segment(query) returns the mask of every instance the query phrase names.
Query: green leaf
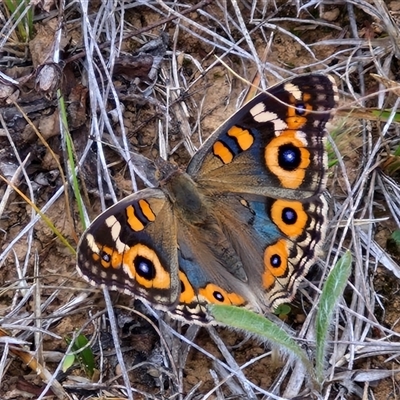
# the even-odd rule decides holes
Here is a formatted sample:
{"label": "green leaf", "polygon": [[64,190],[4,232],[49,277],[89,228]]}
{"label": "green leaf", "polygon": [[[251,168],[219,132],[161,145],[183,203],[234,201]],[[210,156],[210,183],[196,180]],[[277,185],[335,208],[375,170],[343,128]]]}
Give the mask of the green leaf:
{"label": "green leaf", "polygon": [[390,237],[395,241],[397,245],[400,245],[400,230],[398,230],[400,229],[396,230],[392,233]]}
{"label": "green leaf", "polygon": [[[65,356],[67,360],[68,357],[72,357],[77,359],[87,374],[92,377],[94,372],[95,364],[94,356],[91,348],[88,346],[89,342],[85,335],[81,334],[76,337],[71,349],[75,354]],[[69,344],[72,340],[66,337],[65,341]]]}
{"label": "green leaf", "polygon": [[279,304],[274,311],[274,314],[280,316],[285,316],[289,314],[291,310],[291,308],[289,304],[285,303],[283,304]]}
{"label": "green leaf", "polygon": [[221,305],[211,305],[207,308],[216,321],[233,328],[241,330],[247,333],[253,334],[278,346],[280,351],[287,353],[299,359],[307,369],[311,380],[315,383],[313,368],[306,354],[291,336],[281,327],[263,316],[250,311],[246,309],[231,306]]}
{"label": "green leaf", "polygon": [[69,355],[67,355],[64,359],[62,366],[62,370],[64,373],[74,364],[75,360],[75,355],[73,354]]}
{"label": "green leaf", "polygon": [[95,365],[94,356],[92,350],[88,344],[88,339],[82,334],[77,337],[73,347],[75,351],[76,350],[82,350],[76,354],[80,361],[83,367],[90,377],[92,377],[94,370]]}

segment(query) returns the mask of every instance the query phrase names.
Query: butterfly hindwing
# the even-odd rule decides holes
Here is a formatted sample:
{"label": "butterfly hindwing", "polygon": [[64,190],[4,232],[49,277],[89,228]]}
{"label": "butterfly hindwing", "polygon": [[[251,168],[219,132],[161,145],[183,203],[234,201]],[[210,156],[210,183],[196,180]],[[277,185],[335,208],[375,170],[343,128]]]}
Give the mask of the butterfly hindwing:
{"label": "butterfly hindwing", "polygon": [[[328,206],[323,194],[308,201],[277,199],[262,197],[230,195],[218,203],[215,214],[220,216],[220,223],[229,239],[243,263],[243,268],[248,279],[248,285],[256,295],[258,299],[262,299],[261,309],[273,309],[279,304],[291,300],[300,282],[317,256],[321,255],[321,245],[325,238]],[[253,214],[244,218],[245,214],[243,208],[247,209],[247,215]],[[240,231],[240,235],[231,234]]]}

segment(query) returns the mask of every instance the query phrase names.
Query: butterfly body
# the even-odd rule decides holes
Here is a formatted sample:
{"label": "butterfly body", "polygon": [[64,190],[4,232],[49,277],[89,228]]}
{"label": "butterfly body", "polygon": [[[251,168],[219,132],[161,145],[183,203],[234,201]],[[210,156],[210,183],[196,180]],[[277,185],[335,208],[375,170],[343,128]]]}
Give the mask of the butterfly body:
{"label": "butterfly body", "polygon": [[141,191],[127,197],[108,209],[95,220],[82,237],[78,251],[78,270],[92,284],[101,285],[137,296],[185,321],[205,324],[213,321],[207,310],[208,303],[230,304],[262,312],[292,298],[301,279],[317,256],[325,235],[327,208],[322,192],[325,186],[326,156],[324,148],[325,124],[336,101],[336,94],[333,82],[327,77],[318,74],[294,78],[291,82],[281,84],[256,97],[223,124],[205,143],[192,159],[185,172],[164,161],[157,162],[158,187]]}

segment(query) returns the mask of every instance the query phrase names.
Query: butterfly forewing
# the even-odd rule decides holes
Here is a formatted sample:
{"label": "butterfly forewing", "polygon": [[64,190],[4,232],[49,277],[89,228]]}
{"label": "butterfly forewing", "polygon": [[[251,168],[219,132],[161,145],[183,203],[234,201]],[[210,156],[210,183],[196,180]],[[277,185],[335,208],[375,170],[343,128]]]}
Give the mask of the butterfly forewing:
{"label": "butterfly forewing", "polygon": [[158,308],[169,309],[177,303],[180,291],[180,283],[178,279],[178,265],[177,246],[175,226],[171,205],[167,200],[163,192],[157,189],[146,189],[125,198],[111,207],[94,220],[82,237],[78,249],[78,270],[93,286],[104,286],[132,295],[136,295],[153,303],[157,301]]}
{"label": "butterfly forewing", "polygon": [[332,78],[320,75],[296,77],[290,82],[280,84],[257,96],[230,118],[208,139],[203,147],[195,154],[188,167],[188,171],[200,185],[216,191],[232,193],[251,193],[280,198],[296,199],[307,198],[319,193],[325,188],[326,158],[324,147],[325,139],[325,125],[337,99],[336,90],[332,83]]}

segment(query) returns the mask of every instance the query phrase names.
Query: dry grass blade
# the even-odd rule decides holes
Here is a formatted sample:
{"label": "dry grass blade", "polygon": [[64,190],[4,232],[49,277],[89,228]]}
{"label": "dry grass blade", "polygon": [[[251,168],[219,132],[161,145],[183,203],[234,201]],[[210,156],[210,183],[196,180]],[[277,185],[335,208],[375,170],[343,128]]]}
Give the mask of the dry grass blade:
{"label": "dry grass blade", "polygon": [[[56,236],[56,231],[70,244],[103,209],[136,190],[157,185],[157,173],[152,161],[161,156],[184,168],[201,144],[241,103],[254,76],[259,76],[261,89],[289,77],[312,72],[334,75],[339,88],[340,105],[329,129],[332,134],[329,146],[330,163],[328,189],[331,196],[332,214],[325,253],[300,289],[286,318],[312,360],[316,334],[315,321],[321,290],[332,266],[347,249],[352,253],[354,264],[348,285],[331,322],[321,398],[344,396],[343,390],[355,397],[394,398],[400,375],[395,361],[399,354],[398,283],[400,276],[400,244],[392,241],[392,234],[400,229],[399,124],[399,38],[400,14],[397,2],[357,0],[248,1],[146,2],[105,0],[101,2],[46,2],[46,10],[34,1],[20,13],[7,11],[5,2],[0,3],[0,174],[13,184],[0,183],[0,323],[7,340],[0,340],[0,399],[29,395],[44,398],[43,388],[49,386],[59,398],[95,397],[171,399],[288,398],[308,396],[307,374],[300,364],[274,358],[266,345],[225,329],[189,328],[173,320],[163,323],[165,315],[142,307],[124,295],[104,294],[77,278],[74,255]],[[77,363],[65,374],[61,374],[62,359],[49,359],[50,351],[66,354],[71,350],[64,339],[81,333],[88,337],[98,368],[93,381]],[[87,187],[85,221],[80,220],[70,187],[74,180],[77,188]],[[33,10],[34,38],[21,40],[20,22]],[[76,159],[71,160],[66,147],[66,133],[61,111],[65,112]],[[51,229],[37,210],[49,217],[56,229]],[[76,164],[80,179],[73,178],[71,161]],[[25,365],[41,373],[33,379]],[[65,101],[65,110],[61,110],[62,104],[57,89]],[[24,202],[13,186],[29,200]]]}
{"label": "dry grass blade", "polygon": [[[37,359],[27,350],[23,349],[21,345],[15,344],[11,339],[9,349],[10,353],[20,358],[24,364],[31,368],[33,372],[39,376],[44,383],[51,382],[50,387],[52,392],[57,398],[62,400],[68,398],[68,395],[65,391],[62,386],[58,381],[54,380],[51,372],[37,361]],[[4,330],[0,328],[0,337],[4,339],[5,338],[9,338],[10,334]],[[46,395],[52,394],[46,390],[42,392]],[[2,344],[7,342],[2,340]]]}

